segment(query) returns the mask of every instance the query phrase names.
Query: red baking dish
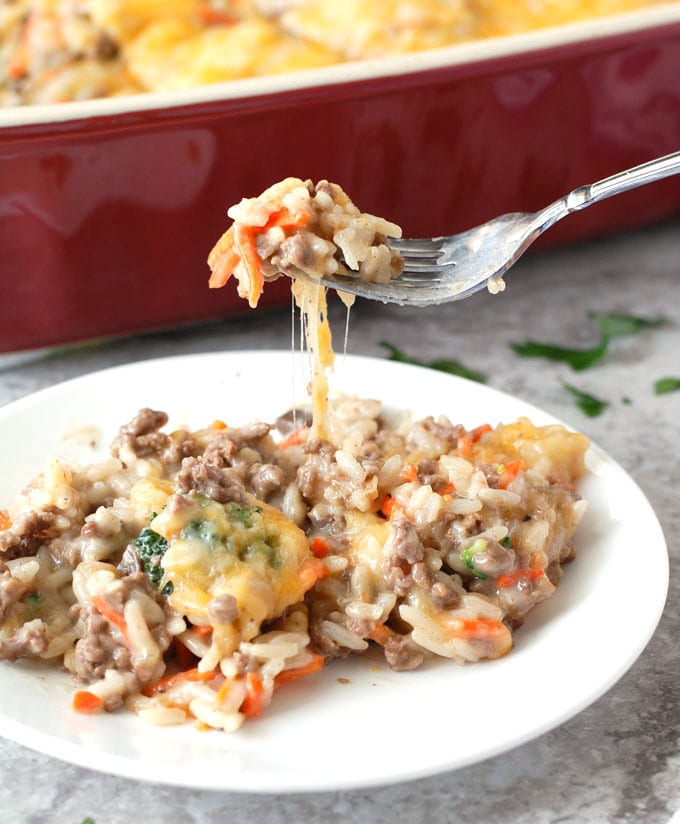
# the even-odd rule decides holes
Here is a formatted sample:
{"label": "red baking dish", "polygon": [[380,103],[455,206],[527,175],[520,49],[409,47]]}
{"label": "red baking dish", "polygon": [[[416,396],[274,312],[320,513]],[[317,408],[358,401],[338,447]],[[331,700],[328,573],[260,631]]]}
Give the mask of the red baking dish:
{"label": "red baking dish", "polygon": [[[537,209],[577,186],[680,148],[680,2],[654,9],[537,32],[386,59],[333,66],[303,73],[240,81],[176,93],[153,94],[0,111],[0,267],[3,288],[0,351],[5,352],[166,327],[248,311],[232,290],[208,290],[206,255],[227,224],[226,207],[288,175],[339,182],[361,208],[399,222],[406,235],[433,235],[462,230],[503,212]],[[566,241],[641,224],[680,213],[680,178],[674,178],[605,202],[566,220],[547,236],[554,241]],[[269,305],[288,300],[287,284],[279,281],[264,293]]]}

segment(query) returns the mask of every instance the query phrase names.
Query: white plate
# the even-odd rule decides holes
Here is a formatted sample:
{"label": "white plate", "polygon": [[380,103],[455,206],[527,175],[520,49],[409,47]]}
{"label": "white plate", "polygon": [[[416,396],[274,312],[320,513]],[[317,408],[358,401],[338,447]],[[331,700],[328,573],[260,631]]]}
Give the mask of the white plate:
{"label": "white plate", "polygon": [[[662,531],[650,505],[630,477],[598,447],[592,446],[586,456],[590,473],[580,489],[590,506],[577,534],[578,558],[567,569],[557,593],[533,611],[516,636],[516,648],[504,659],[462,667],[443,660],[411,673],[393,673],[375,658],[333,662],[319,674],[281,689],[263,717],[234,734],[147,726],[132,714],[82,716],[69,710],[73,687],[69,676],[28,665],[0,664],[0,734],[32,748],[80,765],[125,776],[193,787],[258,792],[304,791],[352,788],[415,778],[477,762],[540,735],[578,713],[609,689],[635,661],[654,631],[664,605],[668,580],[668,559]],[[0,409],[0,509],[56,453],[90,461],[108,444],[118,427],[144,405],[169,411],[172,425],[201,426],[220,418],[235,426],[256,418],[272,420],[304,392],[304,376],[298,372],[292,388],[293,359],[289,352],[218,353],[165,359],[115,368],[63,383]],[[416,416],[441,413],[467,426],[511,421],[524,414],[539,424],[554,422],[546,413],[490,388],[425,369],[380,360],[339,357],[332,387],[413,410]],[[644,553],[644,587],[632,573]],[[99,431],[77,427],[93,423]]]}

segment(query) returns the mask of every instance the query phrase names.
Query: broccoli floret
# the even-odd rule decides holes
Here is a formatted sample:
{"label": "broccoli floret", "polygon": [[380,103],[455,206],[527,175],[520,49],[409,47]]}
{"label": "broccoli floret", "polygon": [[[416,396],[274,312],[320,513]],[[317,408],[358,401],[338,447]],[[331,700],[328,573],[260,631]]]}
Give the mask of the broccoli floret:
{"label": "broccoli floret", "polygon": [[135,541],[135,546],[139,557],[145,572],[148,576],[153,587],[157,589],[164,575],[164,571],[161,562],[163,555],[168,547],[168,542],[164,537],[147,526],[141,532]]}

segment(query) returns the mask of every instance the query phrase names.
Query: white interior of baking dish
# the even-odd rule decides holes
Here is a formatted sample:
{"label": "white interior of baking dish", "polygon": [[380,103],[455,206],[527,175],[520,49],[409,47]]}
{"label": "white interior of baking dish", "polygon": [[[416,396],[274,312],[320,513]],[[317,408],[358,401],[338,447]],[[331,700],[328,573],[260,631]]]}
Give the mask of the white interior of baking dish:
{"label": "white interior of baking dish", "polygon": [[680,22],[680,1],[663,6],[504,37],[473,41],[449,47],[377,59],[338,64],[310,70],[232,81],[173,92],[152,92],[126,96],[56,104],[23,106],[0,109],[0,128],[43,123],[57,122],[167,108],[201,103],[269,95],[304,88],[310,88],[414,73],[422,71],[495,59],[509,55],[556,47],[638,31]]}

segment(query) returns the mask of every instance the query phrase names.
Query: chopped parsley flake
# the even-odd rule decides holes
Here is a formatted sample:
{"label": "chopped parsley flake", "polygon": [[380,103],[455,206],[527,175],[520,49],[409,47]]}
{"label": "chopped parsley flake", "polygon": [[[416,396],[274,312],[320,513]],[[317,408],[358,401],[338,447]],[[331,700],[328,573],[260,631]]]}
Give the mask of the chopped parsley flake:
{"label": "chopped parsley flake", "polygon": [[680,378],[670,377],[666,377],[660,379],[655,382],[654,387],[655,394],[659,395],[679,390],[680,388]]}
{"label": "chopped parsley flake", "polygon": [[565,382],[563,386],[574,398],[578,407],[589,417],[596,417],[602,414],[604,410],[608,405],[607,401],[600,399],[595,396],[580,390],[576,387]]}
{"label": "chopped parsley flake", "polygon": [[475,568],[474,561],[475,548],[477,547],[479,542],[476,541],[471,547],[464,549],[461,553],[461,557],[466,566],[472,573],[475,578],[481,579],[485,579],[489,576]]}
{"label": "chopped parsley flake", "polygon": [[579,349],[557,346],[552,344],[528,340],[521,343],[511,343],[510,347],[519,355],[525,357],[538,357],[566,363],[575,371],[581,371],[594,365],[603,359],[607,353],[611,339],[635,334],[646,329],[655,328],[665,323],[665,318],[655,318],[651,319],[637,316],[630,316],[613,313],[591,313],[591,317],[600,328],[600,340],[594,347]]}

